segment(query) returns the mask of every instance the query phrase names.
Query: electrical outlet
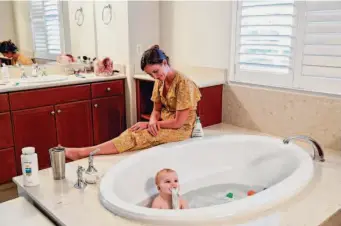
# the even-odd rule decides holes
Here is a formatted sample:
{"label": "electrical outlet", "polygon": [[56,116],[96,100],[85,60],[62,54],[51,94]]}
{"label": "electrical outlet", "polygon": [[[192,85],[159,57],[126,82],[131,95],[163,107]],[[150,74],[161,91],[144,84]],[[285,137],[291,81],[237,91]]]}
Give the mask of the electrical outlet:
{"label": "electrical outlet", "polygon": [[142,55],[142,48],[141,44],[137,44],[136,47],[136,51],[139,56]]}

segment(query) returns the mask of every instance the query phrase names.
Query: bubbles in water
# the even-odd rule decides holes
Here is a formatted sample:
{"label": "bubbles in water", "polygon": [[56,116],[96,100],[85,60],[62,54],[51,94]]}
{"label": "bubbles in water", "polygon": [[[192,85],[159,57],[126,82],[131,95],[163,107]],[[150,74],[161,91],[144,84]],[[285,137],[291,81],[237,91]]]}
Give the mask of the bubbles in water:
{"label": "bubbles in water", "polygon": [[[195,208],[206,207],[216,205],[224,204],[247,197],[247,191],[252,190],[258,192],[262,191],[264,188],[260,186],[253,186],[238,184],[217,184],[206,187],[204,187],[194,190],[190,191],[182,195],[183,199],[187,200],[190,208]],[[229,192],[233,194],[233,199],[226,196]]]}

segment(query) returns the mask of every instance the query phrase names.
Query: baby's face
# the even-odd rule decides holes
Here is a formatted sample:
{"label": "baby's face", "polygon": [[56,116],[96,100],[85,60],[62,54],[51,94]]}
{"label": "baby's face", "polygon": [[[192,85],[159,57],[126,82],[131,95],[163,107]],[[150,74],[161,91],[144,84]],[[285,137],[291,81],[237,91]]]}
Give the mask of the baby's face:
{"label": "baby's face", "polygon": [[160,193],[168,194],[171,195],[171,192],[172,188],[179,188],[178,179],[178,177],[176,173],[174,172],[165,172],[167,173],[162,173],[160,176],[159,184],[158,185],[160,189]]}

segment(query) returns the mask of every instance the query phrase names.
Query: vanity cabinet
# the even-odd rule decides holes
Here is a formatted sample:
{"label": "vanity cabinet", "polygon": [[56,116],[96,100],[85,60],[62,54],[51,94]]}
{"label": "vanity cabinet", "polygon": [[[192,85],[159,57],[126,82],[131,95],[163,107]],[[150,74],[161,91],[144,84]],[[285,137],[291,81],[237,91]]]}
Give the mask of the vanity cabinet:
{"label": "vanity cabinet", "polygon": [[14,145],[13,140],[13,134],[9,104],[8,99],[8,94],[0,94],[0,184],[10,181],[12,177],[16,175],[16,171],[15,156],[13,146]]}
{"label": "vanity cabinet", "polygon": [[[222,122],[222,99],[223,85],[217,85],[213,86],[200,88],[201,95],[202,95],[201,99],[198,103],[197,110],[197,114],[200,118],[201,123],[203,127],[205,127],[220,123]],[[148,121],[153,108],[153,102],[150,100],[152,93],[154,81],[136,79],[136,97],[137,121]]]}
{"label": "vanity cabinet", "polygon": [[94,139],[94,144],[96,145],[102,143],[111,139],[118,136],[121,132],[125,130],[126,125],[125,124],[125,101],[123,96],[113,96],[115,97],[100,98],[92,100],[93,112],[93,117]]}
{"label": "vanity cabinet", "polygon": [[[20,162],[21,151],[23,147],[31,146],[35,147],[38,156],[39,170],[50,167],[49,149],[59,144],[66,147],[83,147],[90,146],[104,142],[114,138],[126,129],[125,112],[124,79],[101,82],[46,88],[24,91],[12,92],[8,94],[0,94],[0,111],[6,111],[0,113],[0,183],[9,181],[13,176],[21,174],[21,160]],[[12,170],[3,171],[3,165]],[[6,156],[7,160],[1,157]],[[7,157],[12,154],[11,158]]]}

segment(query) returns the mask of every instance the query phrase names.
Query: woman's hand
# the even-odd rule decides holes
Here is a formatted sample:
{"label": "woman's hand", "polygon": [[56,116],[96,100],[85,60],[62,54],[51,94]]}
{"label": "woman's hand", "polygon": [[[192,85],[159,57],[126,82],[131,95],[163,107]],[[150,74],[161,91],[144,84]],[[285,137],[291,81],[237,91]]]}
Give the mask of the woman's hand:
{"label": "woman's hand", "polygon": [[156,136],[157,136],[159,129],[160,131],[160,126],[158,121],[153,122],[152,120],[150,123],[149,121],[148,127],[148,131],[151,135]]}
{"label": "woman's hand", "polygon": [[148,128],[148,122],[139,122],[137,123],[130,128],[133,132],[135,132],[143,130]]}

